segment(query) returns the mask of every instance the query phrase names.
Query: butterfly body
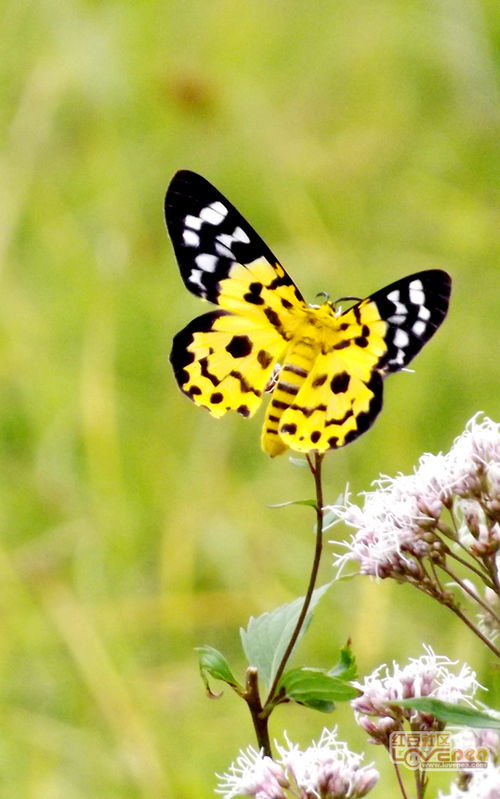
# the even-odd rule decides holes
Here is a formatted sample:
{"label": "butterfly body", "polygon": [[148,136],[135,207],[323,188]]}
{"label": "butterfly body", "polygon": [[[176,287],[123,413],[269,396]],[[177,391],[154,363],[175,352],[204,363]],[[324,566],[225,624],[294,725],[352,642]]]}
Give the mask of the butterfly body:
{"label": "butterfly body", "polygon": [[272,389],[262,432],[262,447],[272,457],[290,448],[298,452],[325,451],[346,445],[370,427],[382,406],[382,379],[390,373],[405,367],[437,329],[447,312],[451,278],[442,270],[429,270],[405,277],[338,314],[334,305],[327,300],[319,306],[309,306],[272,252],[233,206],[203,177],[183,170],[173,178],[166,196],[166,220],[184,282],[190,291],[220,308],[197,318],[175,336],[170,359],[181,391],[218,418],[232,409],[245,416],[252,416],[260,405],[266,390]]}

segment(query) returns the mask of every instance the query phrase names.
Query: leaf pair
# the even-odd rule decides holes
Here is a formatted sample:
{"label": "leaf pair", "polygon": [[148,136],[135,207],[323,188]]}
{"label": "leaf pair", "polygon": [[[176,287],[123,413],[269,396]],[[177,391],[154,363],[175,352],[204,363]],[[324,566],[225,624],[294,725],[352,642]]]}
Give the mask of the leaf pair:
{"label": "leaf pair", "polygon": [[[348,682],[356,677],[355,660],[350,650],[348,646],[342,650],[339,663],[330,671],[303,667],[293,668],[284,673],[278,683],[274,697],[268,697],[273,704],[291,701],[325,712],[332,712],[335,701],[347,701],[359,694]],[[302,597],[255,618],[251,617],[246,629],[240,630],[242,644],[249,666],[256,669],[260,680],[269,688],[273,683],[302,609],[304,598]],[[199,647],[200,659],[200,670],[209,695],[213,698],[220,696],[212,691],[209,684],[209,677],[225,682],[243,697],[245,689],[235,678],[225,657],[217,650],[209,646]],[[306,618],[296,642],[294,650],[310,624],[315,606],[330,587],[329,583],[314,590]]]}

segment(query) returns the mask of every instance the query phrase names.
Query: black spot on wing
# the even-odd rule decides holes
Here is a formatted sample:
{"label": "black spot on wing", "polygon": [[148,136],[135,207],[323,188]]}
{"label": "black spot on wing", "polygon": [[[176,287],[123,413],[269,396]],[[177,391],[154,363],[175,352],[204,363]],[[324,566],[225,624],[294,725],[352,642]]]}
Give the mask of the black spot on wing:
{"label": "black spot on wing", "polygon": [[265,350],[260,350],[257,355],[257,360],[261,367],[265,369],[270,365],[273,360],[273,356]]}
{"label": "black spot on wing", "polygon": [[338,394],[346,392],[349,386],[350,380],[350,375],[344,371],[337,374],[335,374],[330,383],[330,386],[333,393]]}
{"label": "black spot on wing", "polygon": [[248,288],[248,292],[244,294],[244,300],[251,304],[260,305],[264,304],[264,300],[261,295],[264,285],[258,282],[252,282]]}
{"label": "black spot on wing", "polygon": [[234,359],[245,357],[251,353],[253,345],[251,339],[246,335],[234,335],[231,340],[226,346],[226,350]]}

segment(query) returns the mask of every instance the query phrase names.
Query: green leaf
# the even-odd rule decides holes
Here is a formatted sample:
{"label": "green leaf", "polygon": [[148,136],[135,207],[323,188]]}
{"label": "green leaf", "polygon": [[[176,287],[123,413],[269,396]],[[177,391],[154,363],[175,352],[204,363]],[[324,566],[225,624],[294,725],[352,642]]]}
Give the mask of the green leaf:
{"label": "green leaf", "polygon": [[296,668],[285,673],[279,683],[278,692],[284,691],[287,699],[323,712],[330,712],[334,709],[336,701],[348,701],[358,696],[360,692],[342,680],[329,674],[324,670],[309,668]]}
{"label": "green leaf", "polygon": [[307,499],[303,500],[298,500],[286,501],[286,502],[269,505],[270,508],[281,508],[294,505],[300,505],[312,507],[316,509],[317,505],[316,501],[313,499]]}
{"label": "green leaf", "polygon": [[350,644],[348,644],[343,648],[341,650],[339,662],[333,668],[329,670],[328,674],[342,679],[346,681],[353,681],[357,676],[357,666],[355,657],[351,649]]}
{"label": "green leaf", "polygon": [[482,728],[489,728],[500,729],[500,720],[474,708],[446,702],[430,697],[422,697],[420,698],[408,699],[395,702],[398,706],[414,708],[425,713],[428,713],[443,721],[456,725],[469,727]]}
{"label": "green leaf", "polygon": [[[246,630],[241,627],[240,634],[243,648],[249,664],[257,668],[260,678],[270,687],[278,667],[287,647],[303,606],[304,598],[301,597],[291,602],[283,605],[256,618],[251,617]],[[297,642],[302,638],[312,618],[313,609],[333,583],[329,583],[316,589],[313,593],[311,601],[302,630],[298,637]]]}
{"label": "green leaf", "polygon": [[208,694],[212,698],[217,698],[221,696],[223,692],[216,693],[211,690],[208,679],[209,676],[227,683],[227,684],[236,689],[242,689],[232,673],[226,658],[216,649],[208,645],[195,648],[199,655],[199,663],[200,673]]}

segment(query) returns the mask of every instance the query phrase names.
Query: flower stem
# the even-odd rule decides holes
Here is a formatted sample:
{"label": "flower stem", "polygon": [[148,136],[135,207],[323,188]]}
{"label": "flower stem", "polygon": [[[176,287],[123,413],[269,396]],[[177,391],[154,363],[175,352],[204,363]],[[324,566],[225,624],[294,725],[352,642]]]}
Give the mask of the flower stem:
{"label": "flower stem", "polygon": [[424,773],[418,768],[415,772],[416,799],[424,799],[427,785],[427,780]]}
{"label": "flower stem", "polygon": [[494,586],[492,582],[488,579],[488,574],[486,568],[482,571],[476,567],[468,561],[462,558],[456,553],[454,553],[451,549],[447,549],[446,553],[448,557],[452,558],[475,573],[482,581],[486,585],[494,590]]}
{"label": "flower stem", "polygon": [[300,634],[305,621],[317,579],[323,546],[323,529],[324,521],[322,475],[321,468],[324,455],[319,453],[314,453],[314,459],[307,455],[307,460],[314,478],[316,497],[316,542],[313,562],[307,590],[301,611],[287,647],[278,667],[266,701],[264,707],[264,714],[269,715],[273,706],[273,701],[276,697],[277,687]]}
{"label": "flower stem", "polygon": [[499,578],[496,558],[496,554],[488,556],[483,559],[489,575],[490,575],[495,593],[500,596],[500,583]]}
{"label": "flower stem", "polygon": [[500,618],[488,604],[473,590],[469,586],[466,581],[461,580],[450,568],[440,564],[440,566],[452,579],[466,593],[483,608],[483,610],[491,616],[500,628]]}
{"label": "flower stem", "polygon": [[259,693],[258,684],[258,670],[252,667],[248,667],[246,677],[246,688],[244,698],[248,705],[253,723],[258,745],[263,751],[266,756],[272,757],[272,752],[269,735],[268,726],[268,717],[262,714],[262,706]]}
{"label": "flower stem", "polygon": [[395,763],[393,763],[397,779],[401,793],[403,797],[403,799],[408,799],[408,796],[405,789],[400,772],[398,765]]}
{"label": "flower stem", "polygon": [[449,609],[463,621],[475,635],[477,635],[490,650],[500,659],[500,651],[481,631],[460,609],[460,608],[452,605],[448,605]]}

